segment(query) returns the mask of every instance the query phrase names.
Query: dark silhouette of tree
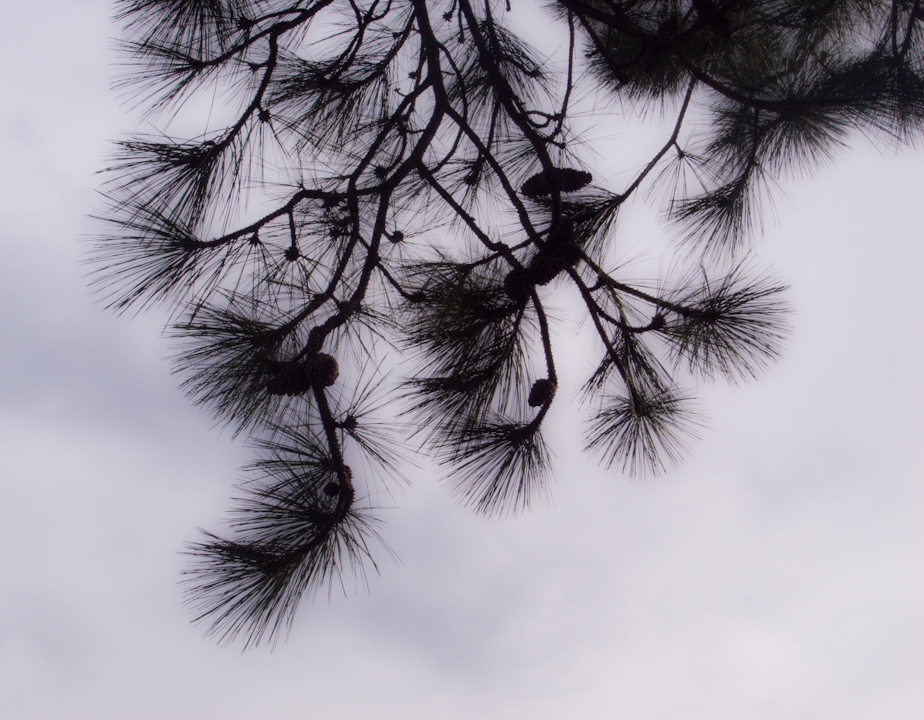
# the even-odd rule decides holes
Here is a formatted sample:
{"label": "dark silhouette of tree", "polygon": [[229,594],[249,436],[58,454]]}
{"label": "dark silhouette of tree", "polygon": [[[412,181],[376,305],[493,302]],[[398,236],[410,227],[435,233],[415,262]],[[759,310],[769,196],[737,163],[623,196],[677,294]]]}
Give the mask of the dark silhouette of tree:
{"label": "dark silhouette of tree", "polygon": [[[163,134],[120,141],[105,185],[107,232],[94,243],[95,279],[116,311],[167,305],[177,346],[176,367],[190,396],[235,431],[250,434],[259,452],[233,512],[231,540],[209,534],[189,548],[188,593],[197,614],[219,638],[259,643],[290,623],[301,597],[337,585],[344,569],[361,574],[376,537],[375,498],[380,477],[400,477],[402,443],[388,433],[404,430],[446,468],[449,487],[462,501],[490,515],[523,510],[543,491],[552,465],[541,427],[559,388],[547,301],[560,285],[576,289],[599,347],[599,363],[582,388],[591,413],[586,443],[611,469],[653,473],[678,460],[699,421],[677,376],[754,377],[777,356],[786,325],[781,283],[751,270],[741,251],[760,216],[760,200],[783,174],[826,160],[856,129],[899,145],[918,135],[924,115],[924,5],[916,0],[553,0],[530,11],[568,38],[560,63],[544,58],[509,27],[505,3],[484,0],[119,0],[126,66],[119,86],[138,97],[149,119],[169,119],[168,128],[199,119],[185,139]],[[593,92],[636,110],[673,113],[673,131],[625,186],[604,188],[581,164],[573,115],[577,100]],[[645,284],[625,279],[614,252],[619,209],[652,184],[669,190],[664,210],[694,268]],[[384,365],[406,358],[416,365],[398,385],[384,383]]]}

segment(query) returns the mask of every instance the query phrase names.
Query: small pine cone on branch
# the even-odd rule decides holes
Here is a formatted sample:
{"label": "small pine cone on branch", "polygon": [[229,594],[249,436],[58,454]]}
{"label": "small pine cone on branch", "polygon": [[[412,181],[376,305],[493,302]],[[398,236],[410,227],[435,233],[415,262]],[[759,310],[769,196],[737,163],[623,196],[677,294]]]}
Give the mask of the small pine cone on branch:
{"label": "small pine cone on branch", "polygon": [[303,362],[290,361],[280,364],[267,384],[267,391],[273,395],[286,395],[291,396],[305,394],[315,383],[321,387],[329,387],[335,382],[339,375],[339,367],[335,358],[327,354],[321,353]]}
{"label": "small pine cone on branch", "polygon": [[283,395],[292,396],[304,394],[311,388],[311,380],[305,363],[297,362],[280,363],[279,369],[275,370],[266,387],[267,391],[272,395]]}
{"label": "small pine cone on branch", "polygon": [[536,198],[551,195],[554,191],[565,192],[574,192],[591,183],[592,179],[591,173],[571,168],[554,168],[550,170],[543,170],[527,179],[520,188],[521,195],[531,198]]}
{"label": "small pine cone on branch", "polygon": [[504,290],[509,297],[516,302],[520,302],[524,301],[530,297],[534,283],[527,269],[515,268],[505,276],[503,284]]}
{"label": "small pine cone on branch", "polygon": [[339,376],[339,365],[334,357],[325,353],[320,353],[307,361],[307,372],[310,377],[311,383],[323,387],[328,387],[334,384]]}
{"label": "small pine cone on branch", "polygon": [[542,378],[534,382],[531,388],[528,399],[528,403],[530,407],[539,407],[547,405],[553,400],[558,384],[547,378]]}
{"label": "small pine cone on branch", "polygon": [[531,280],[538,285],[547,285],[565,269],[565,266],[556,253],[541,252],[532,258],[527,267]]}

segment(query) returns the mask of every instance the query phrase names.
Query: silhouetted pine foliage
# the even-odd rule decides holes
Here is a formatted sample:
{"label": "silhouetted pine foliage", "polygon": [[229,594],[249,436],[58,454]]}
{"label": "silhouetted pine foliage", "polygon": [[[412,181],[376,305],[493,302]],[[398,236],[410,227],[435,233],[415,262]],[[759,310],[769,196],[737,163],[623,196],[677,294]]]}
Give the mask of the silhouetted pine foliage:
{"label": "silhouetted pine foliage", "polygon": [[[546,58],[516,33],[508,2],[461,0],[118,0],[124,66],[117,88],[135,98],[149,123],[161,123],[162,132],[118,142],[104,188],[106,230],[93,244],[94,283],[118,312],[162,304],[170,313],[176,368],[189,395],[222,422],[252,437],[260,454],[234,507],[230,540],[209,533],[189,548],[188,599],[215,636],[257,644],[288,626],[301,599],[334,586],[369,562],[383,480],[401,478],[403,440],[416,440],[445,468],[451,493],[486,515],[521,511],[542,496],[553,468],[542,427],[559,390],[549,299],[565,287],[582,300],[586,327],[598,338],[599,360],[582,391],[591,412],[586,439],[608,467],[642,474],[677,462],[700,423],[683,377],[740,379],[756,376],[777,357],[786,331],[784,286],[745,258],[749,239],[777,182],[827,160],[857,131],[897,145],[915,139],[924,119],[924,5],[918,0],[511,0],[567,40],[559,58]],[[622,184],[600,182],[582,161],[579,115],[591,96],[597,119],[616,126],[623,112],[660,113],[674,118],[659,149]],[[679,236],[688,270],[644,283],[630,281],[620,263],[619,211],[642,192],[665,196],[664,219]],[[406,376],[397,387],[387,383],[383,366]]]}

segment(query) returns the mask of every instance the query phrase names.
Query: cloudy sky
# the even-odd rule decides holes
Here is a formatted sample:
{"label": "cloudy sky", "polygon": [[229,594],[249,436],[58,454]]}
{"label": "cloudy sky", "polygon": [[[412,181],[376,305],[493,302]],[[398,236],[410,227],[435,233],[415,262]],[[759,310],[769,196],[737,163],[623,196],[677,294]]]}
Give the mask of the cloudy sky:
{"label": "cloudy sky", "polygon": [[[920,301],[924,199],[924,154],[878,150],[862,137],[815,178],[792,181],[760,246],[760,265],[772,267],[793,285],[794,333],[782,362],[757,384],[701,389],[712,425],[683,467],[663,479],[639,481],[607,474],[578,453],[577,409],[558,402],[550,436],[558,458],[552,504],[515,520],[485,520],[454,504],[425,467],[385,514],[385,536],[401,563],[382,558],[382,573],[356,592],[303,607],[287,642],[272,651],[217,647],[190,623],[177,584],[184,560],[176,554],[200,525],[218,529],[238,467],[251,457],[176,391],[157,314],[118,318],[100,308],[87,291],[78,239],[95,229],[88,218],[108,142],[133,129],[135,120],[111,93],[110,6],[103,0],[10,3],[0,27],[0,446],[0,715],[11,718],[323,718],[538,720],[567,717],[665,719],[896,719],[924,717],[924,387]],[[562,362],[565,379],[580,380],[591,362],[577,351]],[[658,228],[641,225],[631,230],[635,250],[660,241]]]}

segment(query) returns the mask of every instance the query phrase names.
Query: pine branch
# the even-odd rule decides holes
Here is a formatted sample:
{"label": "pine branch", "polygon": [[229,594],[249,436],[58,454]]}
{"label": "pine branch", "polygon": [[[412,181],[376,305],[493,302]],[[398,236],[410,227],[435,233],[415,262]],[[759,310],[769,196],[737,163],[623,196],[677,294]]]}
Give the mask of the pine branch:
{"label": "pine branch", "polygon": [[[119,0],[125,75],[116,87],[135,96],[151,122],[170,109],[176,127],[200,120],[199,134],[139,136],[119,143],[105,182],[104,231],[92,243],[93,286],[116,311],[165,306],[176,346],[175,369],[193,400],[256,444],[259,458],[236,503],[229,537],[208,534],[190,546],[189,601],[219,640],[274,641],[291,623],[300,600],[332,589],[371,560],[379,477],[401,479],[404,432],[443,465],[452,495],[487,516],[520,513],[546,494],[553,466],[541,429],[561,388],[556,364],[564,346],[553,309],[560,291],[576,291],[601,353],[582,393],[592,411],[585,440],[607,468],[632,474],[660,473],[679,460],[701,424],[683,378],[739,380],[756,376],[779,357],[788,329],[783,283],[736,259],[755,233],[778,182],[828,161],[859,131],[898,145],[915,141],[924,127],[924,7],[919,0],[893,3],[714,0],[628,1],[554,0],[548,15],[569,37],[558,56],[546,59],[511,27],[502,4],[456,0],[360,3],[344,0]],[[616,259],[626,231],[617,223],[623,208],[664,188],[664,218],[678,227],[696,270],[643,282],[631,280]],[[585,110],[616,128],[624,111],[673,116],[667,138],[637,165],[590,172],[577,120]],[[392,365],[403,379],[394,389],[378,381]],[[608,187],[607,176],[628,178],[620,189]]]}

